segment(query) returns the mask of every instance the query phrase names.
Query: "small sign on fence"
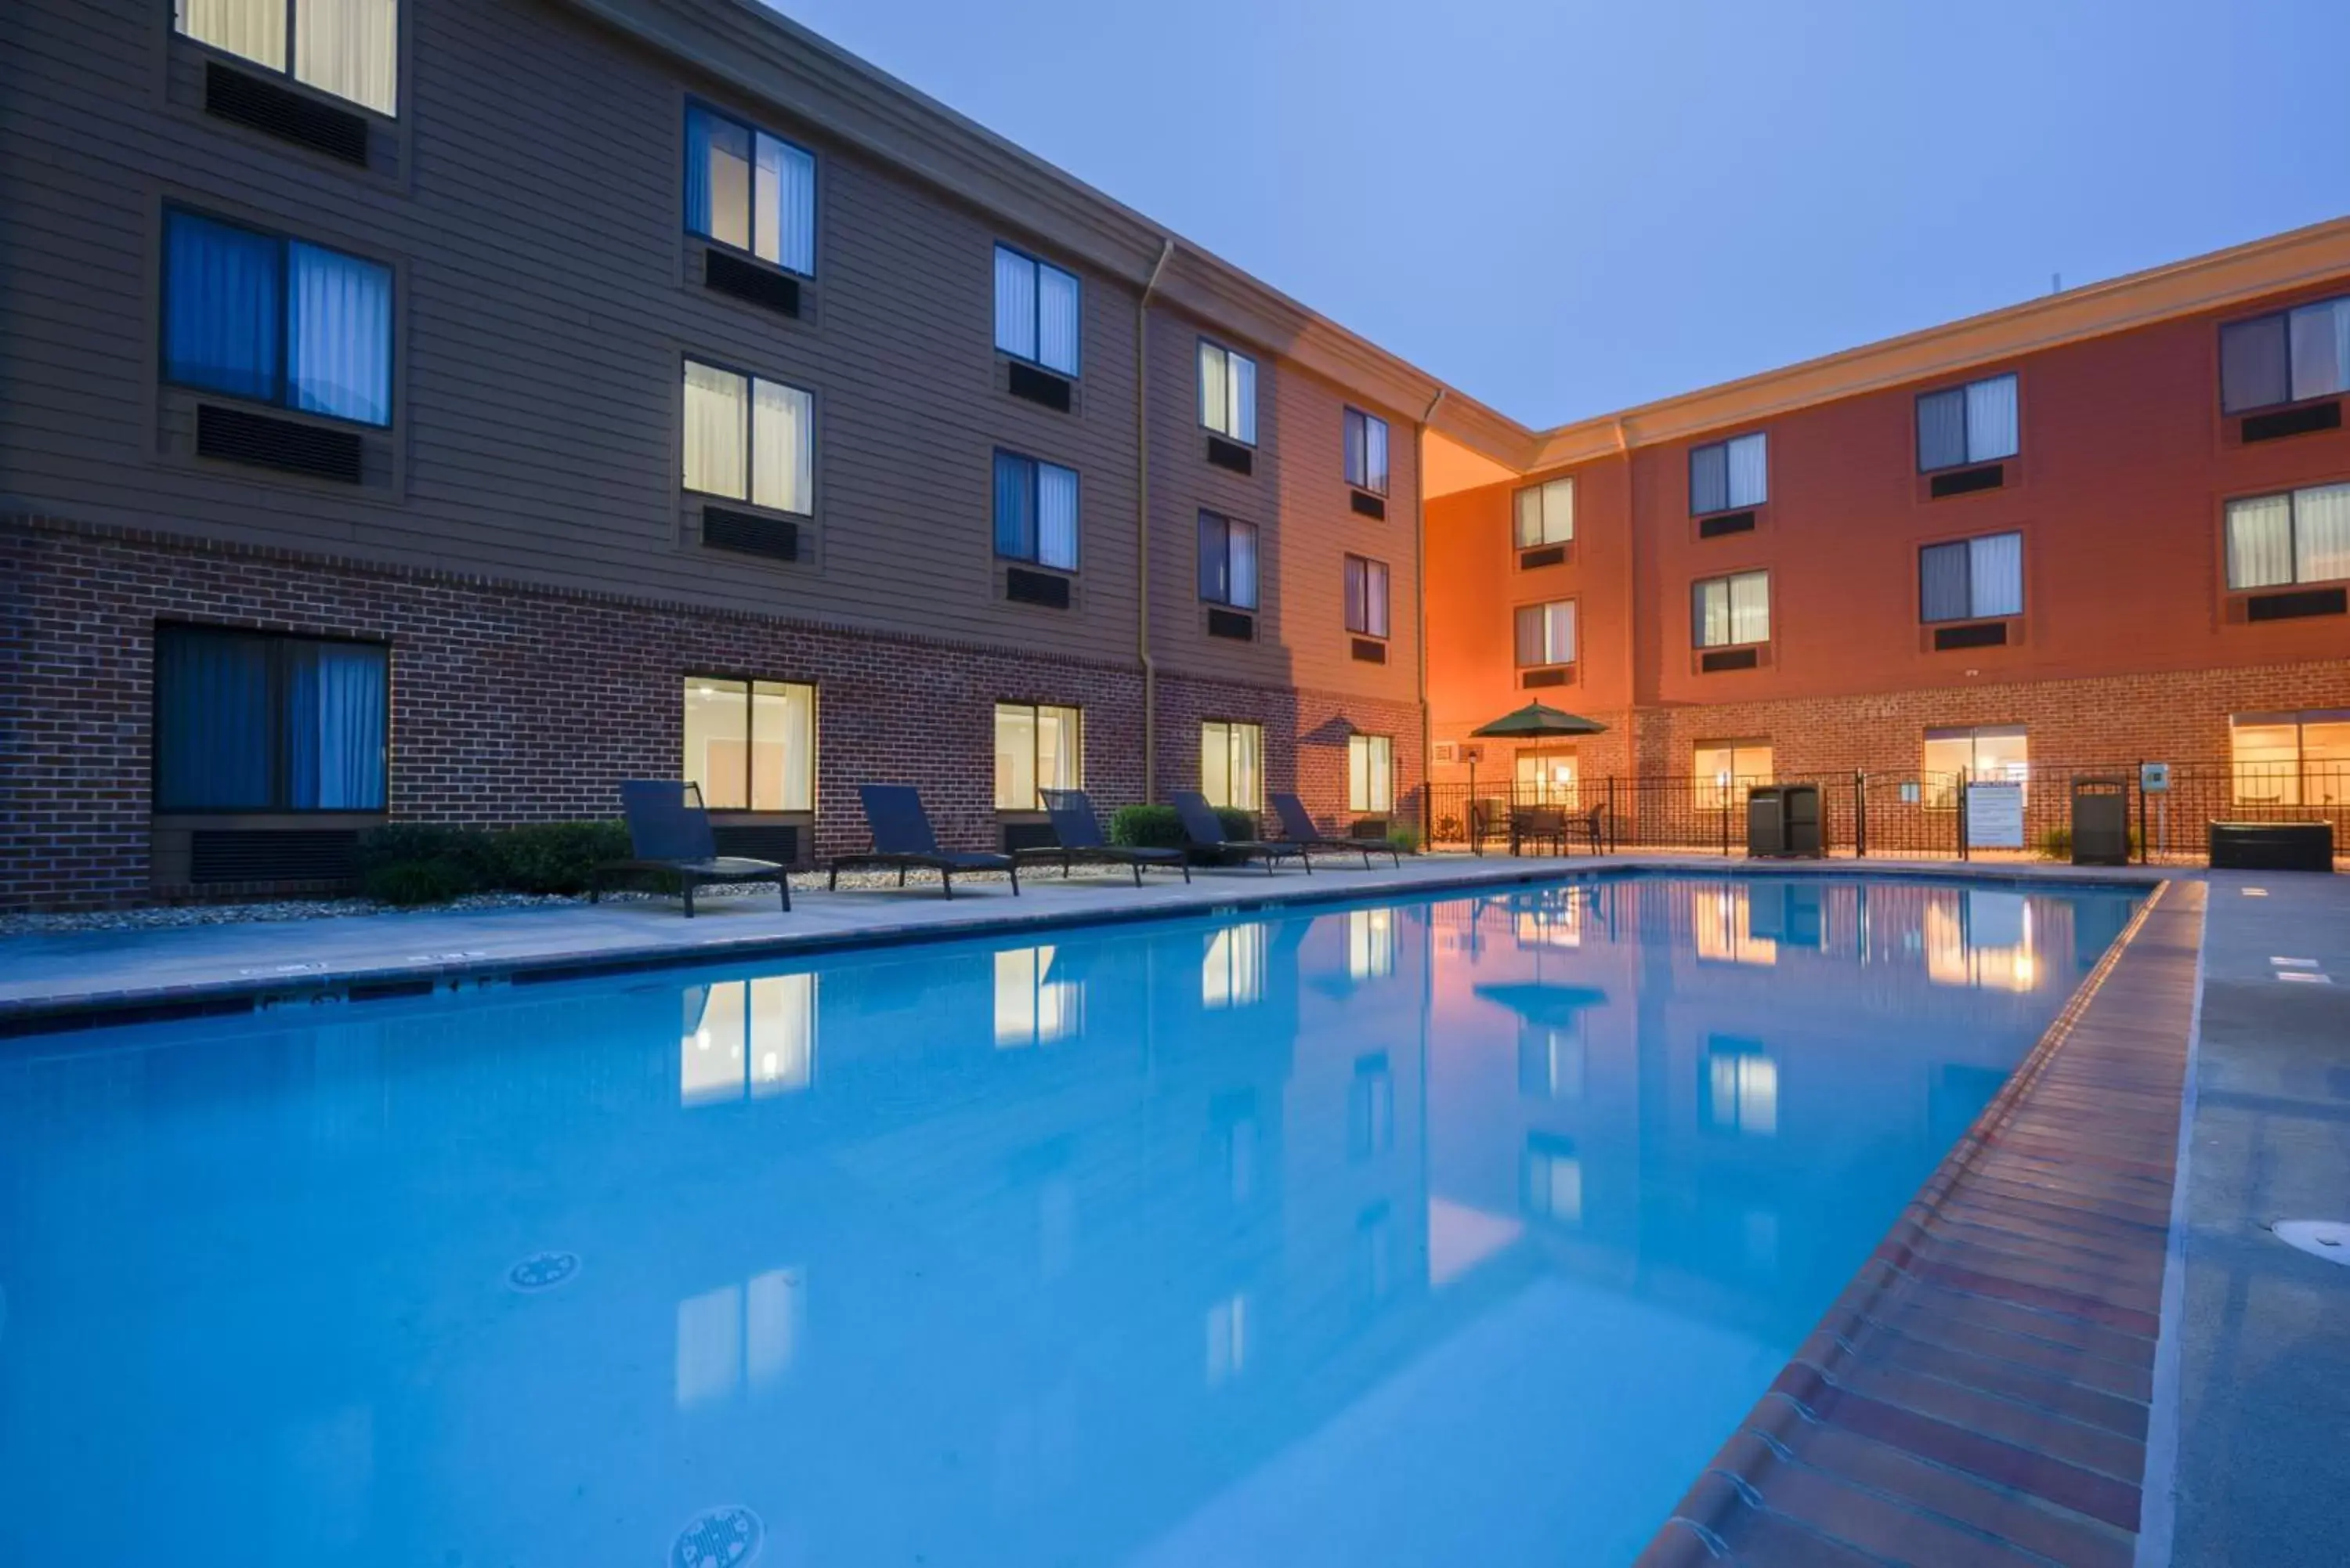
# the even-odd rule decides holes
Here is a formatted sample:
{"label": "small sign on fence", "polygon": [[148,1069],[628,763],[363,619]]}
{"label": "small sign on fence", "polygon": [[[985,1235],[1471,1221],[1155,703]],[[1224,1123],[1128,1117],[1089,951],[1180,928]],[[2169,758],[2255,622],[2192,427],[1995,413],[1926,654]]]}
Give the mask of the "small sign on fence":
{"label": "small sign on fence", "polygon": [[1968,846],[1974,848],[2022,848],[2024,838],[2023,787],[2020,783],[2003,782],[1970,783],[1966,788],[1965,825]]}
{"label": "small sign on fence", "polygon": [[2167,763],[2142,763],[2140,766],[2140,789],[2147,794],[2163,794],[2168,792],[2170,785],[2170,765]]}

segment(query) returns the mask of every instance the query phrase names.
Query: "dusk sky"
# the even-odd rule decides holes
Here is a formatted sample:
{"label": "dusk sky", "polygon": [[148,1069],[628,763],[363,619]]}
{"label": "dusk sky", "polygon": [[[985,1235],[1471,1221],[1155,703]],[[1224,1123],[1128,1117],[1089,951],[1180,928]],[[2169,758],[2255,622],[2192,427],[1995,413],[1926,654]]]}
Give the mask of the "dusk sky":
{"label": "dusk sky", "polygon": [[1959,8],[1891,0],[1642,0],[1605,5],[1513,0],[1207,0],[1151,7],[1066,0],[791,0],[781,8],[847,48],[1504,412],[1544,426],[1610,410],[2045,294],[2054,273],[2072,287],[2350,212],[2337,78],[2350,49],[2350,5],[2341,0],[1984,0]]}

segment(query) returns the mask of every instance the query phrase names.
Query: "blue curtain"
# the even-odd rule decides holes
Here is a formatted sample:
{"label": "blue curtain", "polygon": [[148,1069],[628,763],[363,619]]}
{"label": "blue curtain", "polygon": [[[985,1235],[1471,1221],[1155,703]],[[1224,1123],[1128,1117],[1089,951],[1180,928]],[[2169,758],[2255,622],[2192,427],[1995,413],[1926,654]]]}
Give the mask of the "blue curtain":
{"label": "blue curtain", "polygon": [[1920,552],[1920,615],[1923,621],[1935,622],[1965,619],[1972,613],[1972,596],[1970,580],[1970,554],[1967,541],[1924,547]]}
{"label": "blue curtain", "polygon": [[385,800],[384,738],[387,706],[387,658],[381,648],[325,643],[302,643],[289,647],[286,722],[288,753],[289,805],[295,809],[381,810]]}
{"label": "blue curtain", "polygon": [[699,109],[688,108],[686,118],[686,227],[690,232],[706,236],[711,233],[710,157],[711,117]]}
{"label": "blue curtain", "polygon": [[392,283],[390,269],[371,262],[297,242],[287,246],[290,400],[295,408],[375,425],[390,422]]}
{"label": "blue curtain", "polygon": [[1199,596],[1204,601],[1228,604],[1232,602],[1232,590],[1229,570],[1229,531],[1224,518],[1203,511],[1199,516]]}
{"label": "blue curtain", "polygon": [[1033,561],[1038,556],[1034,480],[1035,465],[1028,460],[1000,452],[995,454],[994,477],[995,551],[1000,556]]}
{"label": "blue curtain", "polygon": [[272,804],[268,645],[257,639],[164,628],[159,630],[157,644],[157,809],[166,811],[243,810],[265,808]]}
{"label": "blue curtain", "polygon": [[278,401],[284,247],[279,240],[175,210],[167,214],[164,280],[164,375],[170,381],[268,401]]}

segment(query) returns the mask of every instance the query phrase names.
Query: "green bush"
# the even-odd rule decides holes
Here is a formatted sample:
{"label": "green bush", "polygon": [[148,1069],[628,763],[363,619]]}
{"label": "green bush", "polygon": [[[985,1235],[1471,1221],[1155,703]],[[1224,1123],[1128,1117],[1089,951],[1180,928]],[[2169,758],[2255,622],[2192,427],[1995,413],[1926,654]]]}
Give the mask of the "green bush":
{"label": "green bush", "polygon": [[362,888],[368,898],[397,909],[446,903],[475,889],[476,885],[463,867],[446,859],[386,861],[370,867],[362,875]]}
{"label": "green bush", "polygon": [[[2058,824],[2043,831],[2038,841],[2038,852],[2043,857],[2069,863],[2072,857],[2072,836],[2069,824]],[[2141,835],[2133,826],[2127,832],[2128,852],[2132,859],[2139,856],[2142,846]]]}
{"label": "green bush", "polygon": [[630,848],[628,831],[619,821],[531,824],[504,829],[491,836],[491,867],[493,885],[507,890],[536,894],[576,895],[588,890],[592,871],[602,863],[629,858]]}
{"label": "green bush", "polygon": [[1414,828],[1404,826],[1395,826],[1390,827],[1385,836],[1386,842],[1400,854],[1417,854],[1419,847],[1419,836]]}
{"label": "green bush", "polygon": [[492,886],[495,880],[491,834],[482,829],[428,824],[397,823],[376,827],[362,836],[357,848],[356,866],[363,879],[373,871],[394,866],[438,863],[464,880],[461,893]]}
{"label": "green bush", "polygon": [[[1170,848],[1191,847],[1172,805],[1136,805],[1119,807],[1112,815],[1108,835],[1114,844],[1133,847]],[[1254,814],[1238,808],[1213,808],[1227,838],[1255,839],[1260,832]],[[1202,851],[1196,857],[1207,862],[1217,858],[1212,852]]]}

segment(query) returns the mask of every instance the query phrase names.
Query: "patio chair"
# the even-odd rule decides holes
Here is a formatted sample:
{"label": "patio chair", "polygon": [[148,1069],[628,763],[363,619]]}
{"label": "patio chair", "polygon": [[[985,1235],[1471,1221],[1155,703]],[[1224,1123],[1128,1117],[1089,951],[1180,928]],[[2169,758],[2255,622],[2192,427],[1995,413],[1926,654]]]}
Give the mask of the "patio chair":
{"label": "patio chair", "polygon": [[674,877],[681,888],[685,918],[694,917],[697,888],[773,881],[778,888],[784,911],[792,909],[787,868],[777,863],[754,858],[720,856],[698,784],[676,781],[632,780],[620,784],[621,801],[631,843],[631,858],[598,865],[589,876],[589,902],[597,902],[608,881],[619,877],[662,875]]}
{"label": "patio chair", "polygon": [[940,846],[916,787],[903,784],[860,784],[859,798],[871,836],[871,846],[867,852],[837,857],[829,863],[829,887],[837,890],[840,870],[871,867],[898,868],[899,887],[904,886],[910,869],[931,869],[940,873],[945,897],[951,898],[951,878],[956,872],[1001,871],[1009,874],[1013,894],[1018,895],[1017,864],[1012,857],[995,852],[942,850]]}
{"label": "patio chair", "polygon": [[1270,796],[1286,841],[1293,842],[1308,851],[1316,849],[1361,854],[1366,870],[1372,868],[1372,857],[1378,853],[1389,854],[1392,862],[1399,868],[1399,851],[1388,840],[1329,836],[1321,832],[1299,796],[1292,793],[1274,792]]}
{"label": "patio chair", "polygon": [[1145,867],[1180,869],[1187,883],[1191,879],[1187,856],[1179,849],[1118,846],[1110,842],[1101,826],[1090,798],[1084,790],[1046,788],[1040,791],[1058,844],[1041,846],[1014,851],[1014,861],[1059,861],[1066,877],[1076,861],[1126,866],[1131,869],[1136,886],[1140,887]]}
{"label": "patio chair", "polygon": [[1244,860],[1263,860],[1267,874],[1272,875],[1279,859],[1295,857],[1309,875],[1312,867],[1303,847],[1294,843],[1260,840],[1237,840],[1226,837],[1217,814],[1199,791],[1176,792],[1170,799],[1186,836],[1197,848],[1226,850],[1242,856]]}

